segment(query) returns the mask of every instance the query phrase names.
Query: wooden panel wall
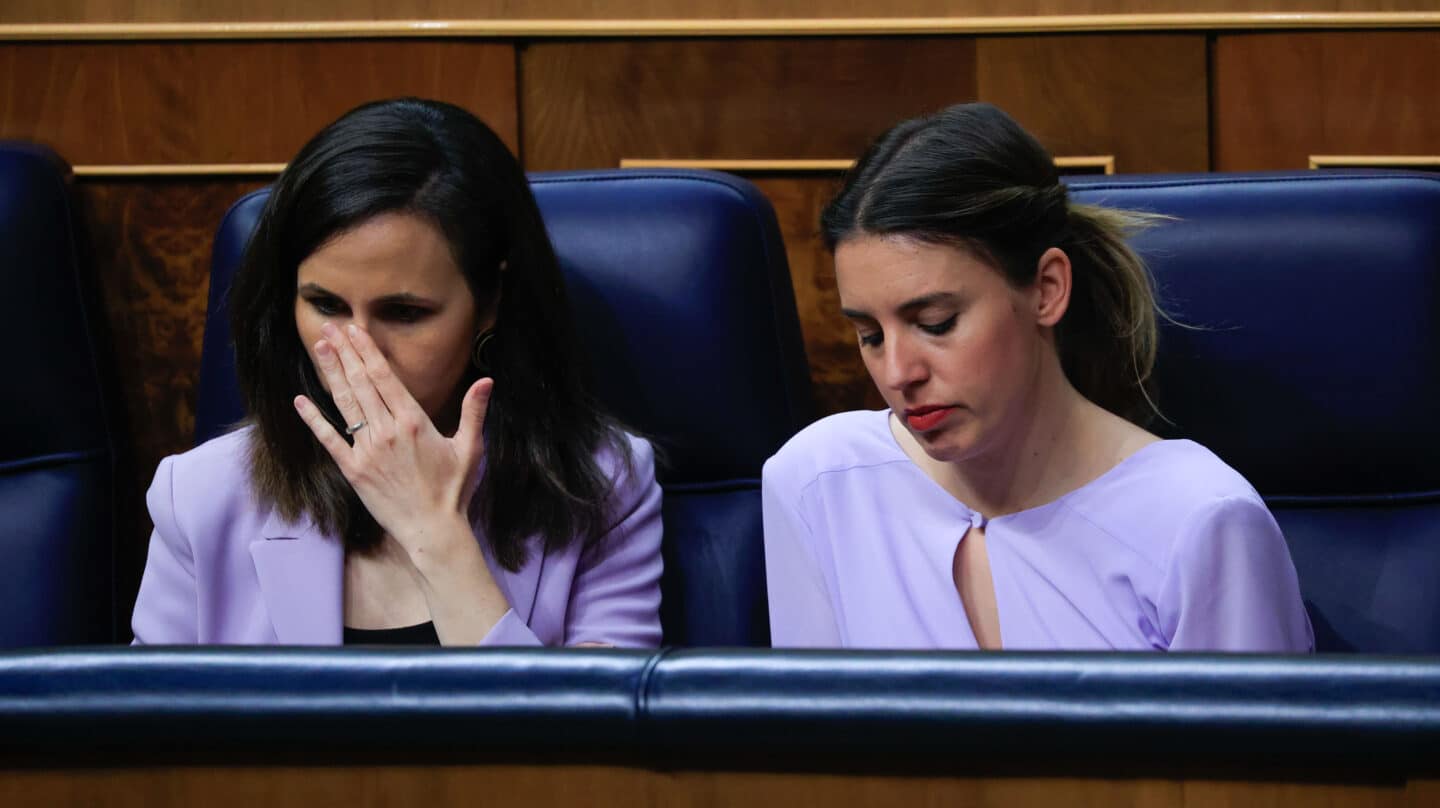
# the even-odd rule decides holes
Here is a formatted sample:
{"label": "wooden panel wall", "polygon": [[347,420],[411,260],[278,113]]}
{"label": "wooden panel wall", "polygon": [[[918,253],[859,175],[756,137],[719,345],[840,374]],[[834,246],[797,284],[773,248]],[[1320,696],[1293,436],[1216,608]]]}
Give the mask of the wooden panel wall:
{"label": "wooden panel wall", "polygon": [[[283,163],[316,131],[348,109],[368,100],[407,94],[438,97],[469,108],[490,122],[513,149],[518,145],[514,47],[475,42],[315,42],[75,44],[0,44],[0,137],[44,142],[73,164],[154,165],[264,162]],[[224,211],[244,192],[267,182],[268,176],[143,177],[80,179],[77,184],[118,368],[131,466],[121,471],[122,495],[138,504],[160,458],[191,446],[211,240]],[[128,611],[145,553],[149,519],[142,508],[119,554],[122,600]]]}
{"label": "wooden panel wall", "polygon": [[1117,173],[1207,171],[1209,161],[1206,39],[1203,34],[1161,35],[1093,34],[1089,35],[999,37],[978,39],[979,98],[998,104],[1038,137],[1054,155],[1114,155]]}
{"label": "wooden panel wall", "polygon": [[1251,34],[1217,36],[1214,48],[1215,170],[1307,169],[1309,155],[1440,155],[1440,117],[1435,111],[1440,96],[1440,31],[1408,32]]}
{"label": "wooden panel wall", "polygon": [[1422,808],[1440,797],[1440,784],[1433,780],[1345,783],[1250,782],[1213,780],[1032,777],[900,776],[688,771],[658,772],[611,766],[547,766],[491,765],[268,767],[222,766],[0,771],[0,803],[9,806],[103,805],[160,808],[167,806],[240,806],[384,805],[467,806],[477,804],[583,807],[695,808],[730,805],[847,808],[866,806],[969,806],[973,808],[1037,808],[1055,806],[1086,808],[1224,808],[1235,806],[1358,808]]}
{"label": "wooden panel wall", "polygon": [[390,41],[0,44],[0,136],[37,140],[49,144],[72,163],[181,163],[284,162],[324,124],[363,101],[406,94],[430,95],[468,105],[495,127],[513,149],[517,144],[513,47],[475,42],[394,40]]}
{"label": "wooden panel wall", "polygon": [[[1208,164],[1206,43],[1204,35],[1099,35],[993,38],[845,39],[715,41],[579,42],[536,44],[522,52],[524,147],[528,166],[535,169],[614,168],[623,158],[720,159],[854,159],[874,136],[899,120],[963,101],[986,99],[1009,110],[1057,155],[1114,154],[1119,171],[1204,171]],[[838,185],[838,174],[772,172],[753,177],[775,204],[785,239],[817,394],[823,413],[880,405],[855,349],[853,329],[841,318],[829,260],[818,238],[818,212]]]}
{"label": "wooden panel wall", "polygon": [[1197,13],[1434,11],[1434,0],[602,0],[327,0],[40,0],[10,0],[0,5],[0,22],[148,22],[318,20],[449,19],[675,19],[1033,16],[1039,15]]}

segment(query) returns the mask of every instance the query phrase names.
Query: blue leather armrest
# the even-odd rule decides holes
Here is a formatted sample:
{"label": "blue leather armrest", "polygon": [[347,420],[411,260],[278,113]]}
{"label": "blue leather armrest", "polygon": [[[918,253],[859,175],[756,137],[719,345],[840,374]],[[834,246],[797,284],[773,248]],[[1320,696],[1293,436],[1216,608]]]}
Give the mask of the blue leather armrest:
{"label": "blue leather armrest", "polygon": [[498,760],[520,755],[556,764],[607,759],[649,767],[895,769],[948,772],[978,765],[992,771],[1164,774],[1238,770],[1250,774],[1318,764],[1396,776],[1440,772],[1440,659],[1092,654],[704,651],[646,653],[603,650],[428,650],[149,648],[0,654],[0,757],[8,759],[180,760],[207,756],[231,761],[282,760]]}
{"label": "blue leather armrest", "polygon": [[1260,770],[1328,762],[1339,766],[1440,770],[1440,660],[1418,658],[1060,653],[946,653],[803,651],[768,653],[736,650],[716,653],[680,652],[667,656],[650,679],[646,704],[647,736],[661,748],[692,751],[690,757],[739,754],[740,761],[805,755],[824,767],[826,759],[947,771],[978,764],[992,770],[1148,773],[1183,771]]}
{"label": "blue leather armrest", "polygon": [[200,647],[150,647],[0,654],[0,747],[10,754],[106,748],[145,758],[153,754],[189,756],[218,750],[264,760],[273,752],[317,754],[384,751],[393,757],[477,755],[479,750],[576,750],[625,748],[637,742],[637,698],[653,657],[647,652],[576,649],[559,652],[495,649],[481,651],[434,649],[429,650]]}

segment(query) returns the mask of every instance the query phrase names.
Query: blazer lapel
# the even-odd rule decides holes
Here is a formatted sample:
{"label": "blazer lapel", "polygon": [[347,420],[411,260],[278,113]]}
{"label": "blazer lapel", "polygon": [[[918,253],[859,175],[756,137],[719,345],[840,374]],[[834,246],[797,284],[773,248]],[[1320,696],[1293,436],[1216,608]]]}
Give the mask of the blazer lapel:
{"label": "blazer lapel", "polygon": [[344,559],[342,543],[335,538],[324,535],[307,522],[298,524],[288,523],[272,512],[264,527],[262,539],[251,543],[250,548],[265,605],[279,642],[285,645],[338,645],[342,642],[343,610],[342,594]]}
{"label": "blazer lapel", "polygon": [[[472,527],[492,576],[517,616],[528,625],[532,622],[532,615],[537,596],[537,591],[545,560],[543,541],[533,536],[526,541],[529,551],[527,562],[517,571],[512,573],[500,565],[495,557],[489,540],[483,527],[478,522],[472,522]],[[482,476],[487,473],[488,454],[481,458],[478,473]]]}

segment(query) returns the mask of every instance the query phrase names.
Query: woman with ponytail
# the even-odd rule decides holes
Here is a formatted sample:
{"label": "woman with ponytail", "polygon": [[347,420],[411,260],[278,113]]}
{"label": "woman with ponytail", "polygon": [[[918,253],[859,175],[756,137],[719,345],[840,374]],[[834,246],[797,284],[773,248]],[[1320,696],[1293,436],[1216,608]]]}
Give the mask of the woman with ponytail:
{"label": "woman with ponytail", "polygon": [[248,415],[237,430],[161,463],[147,498],[155,528],[132,625],[138,643],[557,645],[655,646],[659,643],[660,497],[648,444],[623,432],[587,395],[558,265],[523,171],[498,137],[473,115],[449,104],[402,98],[359,107],[324,129],[289,163],[270,195],[229,298],[239,381]]}
{"label": "woman with ponytail", "polygon": [[873,143],[822,215],[822,233],[833,256],[842,311],[855,328],[862,358],[889,409],[834,415],[804,430],[769,460],[764,469],[763,498],[772,638],[776,646],[919,648],[1308,651],[1313,639],[1284,537],[1253,487],[1212,453],[1189,440],[1162,440],[1144,428],[1156,411],[1149,385],[1157,338],[1157,311],[1147,271],[1124,237],[1147,217],[1072,203],[1045,149],[1001,110],[986,104],[965,104],[897,125]]}

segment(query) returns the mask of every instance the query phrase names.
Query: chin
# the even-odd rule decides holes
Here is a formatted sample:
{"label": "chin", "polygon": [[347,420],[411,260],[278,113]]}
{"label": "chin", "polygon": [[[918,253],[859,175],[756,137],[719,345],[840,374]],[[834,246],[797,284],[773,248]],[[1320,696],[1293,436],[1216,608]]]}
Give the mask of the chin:
{"label": "chin", "polygon": [[910,432],[928,456],[937,461],[948,463],[958,463],[973,459],[982,453],[980,437],[977,433],[973,423],[949,425],[924,433]]}

